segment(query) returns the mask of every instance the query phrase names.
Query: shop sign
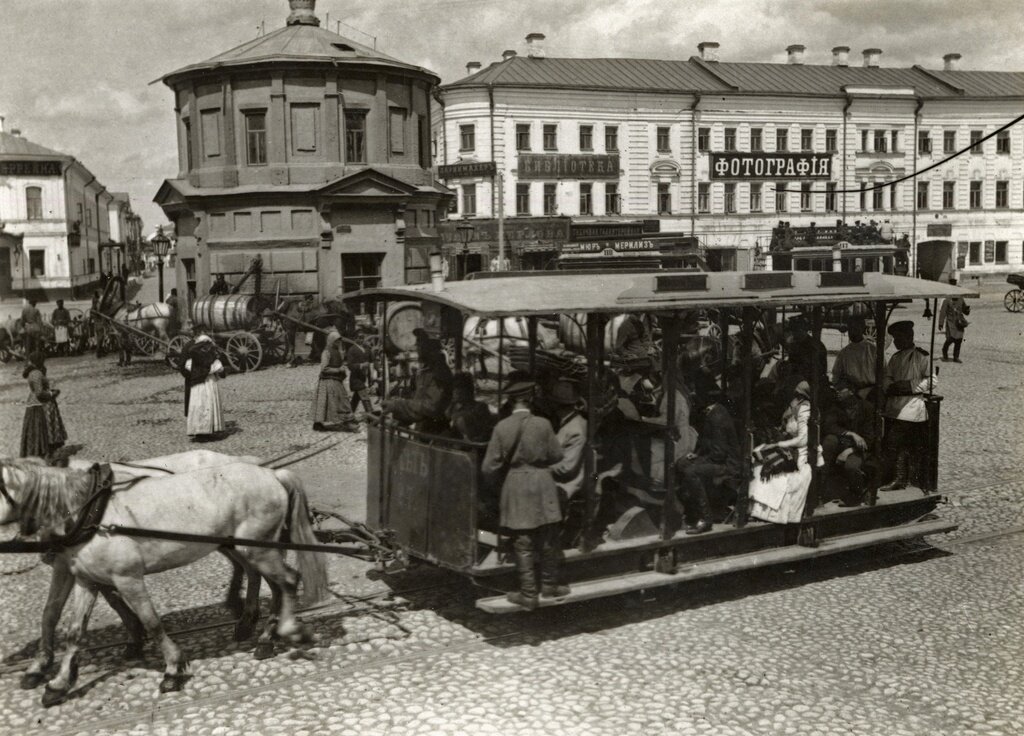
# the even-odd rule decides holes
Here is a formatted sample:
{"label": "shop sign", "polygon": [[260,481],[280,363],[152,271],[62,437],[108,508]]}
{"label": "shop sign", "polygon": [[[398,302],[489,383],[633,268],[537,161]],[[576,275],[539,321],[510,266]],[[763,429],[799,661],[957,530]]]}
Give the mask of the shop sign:
{"label": "shop sign", "polygon": [[952,223],[938,223],[936,224],[927,224],[926,229],[926,235],[929,237],[950,237],[952,233]]}
{"label": "shop sign", "polygon": [[14,160],[12,161],[0,161],[0,175],[48,176],[61,176],[62,163],[59,161],[48,161],[30,160],[20,161]]}
{"label": "shop sign", "polygon": [[690,249],[696,250],[696,238],[674,236],[669,238],[644,238],[617,240],[599,240],[588,242],[578,242],[568,243],[562,248],[562,253],[606,253],[610,251],[617,253],[657,252],[671,252]]}
{"label": "shop sign", "polygon": [[559,179],[616,180],[620,177],[619,154],[529,154],[521,153],[518,157],[518,181]]}
{"label": "shop sign", "polygon": [[710,158],[710,177],[715,180],[732,179],[750,180],[759,179],[831,179],[832,173],[833,154],[797,153],[711,153]]}
{"label": "shop sign", "polygon": [[657,219],[638,222],[581,223],[573,223],[571,227],[571,240],[582,241],[609,239],[624,239],[632,237],[641,237],[647,234],[659,232],[660,223]]}
{"label": "shop sign", "polygon": [[465,162],[438,166],[437,171],[438,178],[447,179],[473,177],[493,177],[496,173],[496,164],[493,162]]}
{"label": "shop sign", "polygon": [[[506,219],[504,223],[504,235],[506,242],[545,242],[562,243],[568,240],[570,220],[566,217],[554,218]],[[463,234],[458,230],[457,225],[464,222],[473,226],[468,243],[487,243],[498,244],[498,221],[493,219],[481,220],[470,220],[461,221],[446,221],[438,225],[438,231],[443,243],[457,246],[463,244]]]}

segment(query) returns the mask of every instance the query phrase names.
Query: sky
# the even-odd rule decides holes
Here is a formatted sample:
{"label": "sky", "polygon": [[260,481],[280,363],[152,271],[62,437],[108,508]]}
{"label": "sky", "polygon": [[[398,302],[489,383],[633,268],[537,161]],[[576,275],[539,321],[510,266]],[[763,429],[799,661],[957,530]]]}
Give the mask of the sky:
{"label": "sky", "polygon": [[[318,0],[316,11],[322,23],[344,36],[379,49],[396,58],[431,69],[447,83],[465,76],[465,63],[475,59],[488,66],[507,48],[524,53],[526,33],[543,32],[548,56],[683,59],[696,54],[699,41],[719,41],[721,61],[785,62],[788,44],[806,45],[805,63],[830,64],[832,46],[851,46],[851,63],[857,63],[862,48],[881,48],[881,66],[941,68],[943,53],[962,53],[962,69],[1024,71],[1024,1],[1012,0]],[[262,22],[268,32],[283,27],[288,11],[287,0],[0,0],[0,114],[6,118],[5,131],[18,128],[29,141],[75,156],[111,191],[127,191],[148,232],[167,220],[152,199],[162,181],[178,174],[171,90],[154,80],[180,67],[209,58],[254,38]]]}

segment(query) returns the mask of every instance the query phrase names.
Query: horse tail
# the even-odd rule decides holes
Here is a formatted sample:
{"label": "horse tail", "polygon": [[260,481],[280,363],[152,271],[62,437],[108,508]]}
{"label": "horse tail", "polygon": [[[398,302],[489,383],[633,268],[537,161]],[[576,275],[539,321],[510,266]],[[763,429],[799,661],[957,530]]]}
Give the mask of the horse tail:
{"label": "horse tail", "polygon": [[[300,544],[319,544],[319,540],[315,537],[310,520],[310,514],[303,485],[300,478],[293,472],[287,469],[274,470],[275,476],[288,492],[289,496],[290,517],[287,521],[287,531],[291,541]],[[323,553],[307,551],[298,551],[295,556],[302,582],[302,595],[300,601],[302,605],[311,605],[325,599],[329,591],[325,559]]]}

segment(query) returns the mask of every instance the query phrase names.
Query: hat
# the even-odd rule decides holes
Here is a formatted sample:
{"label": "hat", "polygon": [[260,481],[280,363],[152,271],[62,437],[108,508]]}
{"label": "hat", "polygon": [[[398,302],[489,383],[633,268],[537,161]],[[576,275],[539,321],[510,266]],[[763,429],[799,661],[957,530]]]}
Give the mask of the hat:
{"label": "hat", "polygon": [[563,379],[556,382],[552,387],[549,393],[548,397],[551,402],[557,405],[567,406],[576,405],[578,398],[575,384],[569,381]]}
{"label": "hat", "polygon": [[888,334],[893,335],[897,332],[908,331],[912,333],[914,329],[914,323],[910,320],[903,320],[894,323],[889,326],[887,330]]}
{"label": "hat", "polygon": [[785,327],[786,331],[795,331],[797,330],[810,332],[810,326],[806,318],[800,315],[788,319]]}
{"label": "hat", "polygon": [[507,383],[504,392],[507,396],[514,398],[524,396],[531,393],[535,388],[536,384],[533,380],[523,379],[512,380]]}
{"label": "hat", "polygon": [[808,381],[801,381],[794,387],[794,393],[795,395],[810,399],[810,387]]}

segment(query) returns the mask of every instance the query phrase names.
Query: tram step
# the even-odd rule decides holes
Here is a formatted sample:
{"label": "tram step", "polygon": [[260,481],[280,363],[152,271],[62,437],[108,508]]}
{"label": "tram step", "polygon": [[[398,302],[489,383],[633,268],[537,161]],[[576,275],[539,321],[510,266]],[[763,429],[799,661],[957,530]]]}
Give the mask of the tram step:
{"label": "tram step", "polygon": [[[736,572],[820,557],[866,547],[955,530],[958,525],[949,521],[933,520],[824,539],[814,548],[794,545],[710,560],[681,566],[674,575],[650,571],[574,583],[568,596],[556,599],[539,599],[539,607],[550,607],[669,585]],[[498,614],[519,612],[525,609],[510,602],[503,596],[477,599],[476,606],[486,612]]]}

